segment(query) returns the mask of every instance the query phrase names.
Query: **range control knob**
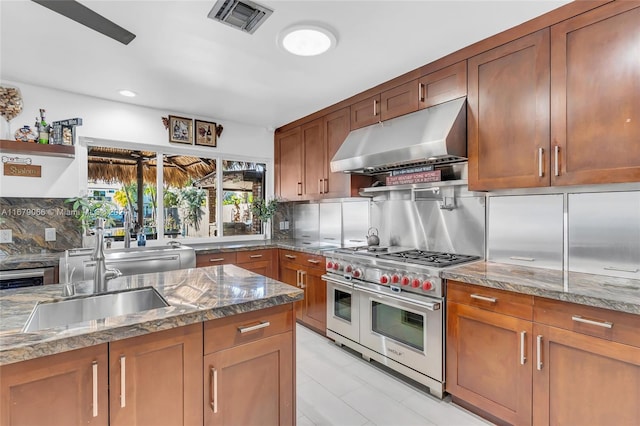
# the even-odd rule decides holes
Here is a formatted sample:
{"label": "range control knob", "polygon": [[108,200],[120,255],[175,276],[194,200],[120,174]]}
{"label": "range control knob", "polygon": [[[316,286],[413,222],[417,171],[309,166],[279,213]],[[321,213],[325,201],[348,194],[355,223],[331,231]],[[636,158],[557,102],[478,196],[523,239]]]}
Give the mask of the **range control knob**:
{"label": "range control knob", "polygon": [[433,289],[433,284],[430,282],[432,281],[425,280],[422,284],[422,288],[424,291],[428,291]]}
{"label": "range control knob", "polygon": [[333,269],[336,271],[338,271],[339,270],[341,265],[337,262],[336,261],[333,265]]}
{"label": "range control knob", "polygon": [[411,286],[414,288],[416,288],[420,287],[421,283],[421,282],[418,278],[414,278],[411,282]]}
{"label": "range control knob", "polygon": [[354,278],[362,278],[363,274],[362,270],[359,268],[355,268],[352,274]]}
{"label": "range control knob", "polygon": [[391,283],[394,284],[398,284],[400,282],[401,278],[399,274],[395,273],[391,275]]}
{"label": "range control knob", "polygon": [[381,284],[388,284],[390,280],[390,278],[387,274],[383,274],[380,278],[379,280]]}
{"label": "range control knob", "polygon": [[334,265],[332,261],[328,261],[326,265],[326,269],[333,269]]}
{"label": "range control knob", "polygon": [[351,265],[346,265],[344,269],[344,272],[347,273],[351,273],[353,270],[353,266]]}
{"label": "range control knob", "polygon": [[410,278],[407,276],[403,276],[401,279],[401,283],[403,286],[407,286],[410,282]]}

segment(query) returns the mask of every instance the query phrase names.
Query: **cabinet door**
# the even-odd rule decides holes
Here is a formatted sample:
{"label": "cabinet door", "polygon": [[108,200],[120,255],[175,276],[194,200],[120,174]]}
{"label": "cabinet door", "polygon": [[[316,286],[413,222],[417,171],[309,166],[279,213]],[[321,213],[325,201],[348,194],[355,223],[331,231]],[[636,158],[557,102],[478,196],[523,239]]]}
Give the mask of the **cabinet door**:
{"label": "cabinet door", "polygon": [[422,109],[458,98],[467,95],[467,61],[463,61],[421,77],[419,81],[419,108]]}
{"label": "cabinet door", "polygon": [[296,312],[296,317],[299,321],[303,319],[303,315],[306,296],[306,290],[301,287],[301,271],[300,265],[291,262],[280,260],[279,265],[279,280],[287,284],[301,288],[305,291],[304,299],[293,304]]}
{"label": "cabinet door", "polygon": [[272,278],[273,273],[272,266],[272,262],[268,260],[262,260],[264,261],[246,262],[248,263],[237,264],[237,266],[247,270],[258,274],[267,277]]}
{"label": "cabinet door", "polygon": [[347,107],[330,114],[324,117],[324,134],[326,142],[327,157],[324,187],[324,197],[331,198],[347,197],[351,196],[350,187],[352,176],[348,174],[340,172],[334,173],[330,172],[330,163],[349,133],[350,129],[350,109]]}
{"label": "cabinet door", "polygon": [[351,130],[353,130],[373,124],[377,123],[381,120],[380,113],[380,95],[377,95],[359,102],[350,106],[350,112],[351,116],[350,125]]}
{"label": "cabinet door", "polygon": [[[611,3],[553,26],[551,32],[552,145],[554,152],[552,184],[556,185],[636,182],[640,180],[640,37],[640,7],[638,2],[621,1]],[[555,155],[559,155],[556,172]]]}
{"label": "cabinet door", "polygon": [[202,363],[203,345],[202,324],[199,323],[141,336],[117,341],[110,343],[110,424],[131,426],[136,425],[189,425],[202,424]]}
{"label": "cabinet door", "polygon": [[323,119],[322,117],[302,126],[301,129],[304,152],[303,183],[304,188],[303,199],[318,199],[324,191],[324,182],[326,166],[326,148],[324,136]]}
{"label": "cabinet door", "polygon": [[204,425],[294,425],[294,388],[293,373],[295,366],[293,360],[293,332],[288,332],[207,355],[204,359]]}
{"label": "cabinet door", "polygon": [[300,199],[302,195],[302,157],[303,151],[300,126],[283,133],[276,134],[275,139],[275,153],[276,173],[278,180],[278,184],[276,188],[281,198],[292,200]]}
{"label": "cabinet door", "polygon": [[227,264],[232,264],[236,263],[236,252],[219,252],[217,253],[202,253],[196,255],[196,267],[217,266]]}
{"label": "cabinet door", "polygon": [[533,425],[640,425],[640,348],[626,345],[558,328],[535,324],[534,331],[536,342],[540,339],[540,352],[541,358],[533,360],[536,365],[534,369]]}
{"label": "cabinet door", "polygon": [[381,120],[386,120],[417,111],[419,102],[419,90],[420,86],[417,79],[386,91],[381,94],[381,106],[380,108]]}
{"label": "cabinet door", "polygon": [[109,421],[108,404],[108,348],[106,344],[89,347],[8,365],[0,367],[0,424],[15,426],[50,425],[107,425]]}
{"label": "cabinet door", "polygon": [[457,303],[448,302],[446,341],[446,391],[459,398],[511,424],[530,424],[532,408],[532,322]]}
{"label": "cabinet door", "polygon": [[549,29],[544,29],[473,57],[468,60],[468,122],[469,189],[478,190],[543,186],[549,186],[549,123],[550,119],[549,104],[550,100]]}
{"label": "cabinet door", "polygon": [[[321,279],[321,277],[325,271],[313,268],[305,268],[303,272],[303,276],[302,280],[305,292],[304,309],[302,321],[307,325],[314,328],[323,335],[326,333],[326,282]],[[320,265],[324,265],[323,261]]]}

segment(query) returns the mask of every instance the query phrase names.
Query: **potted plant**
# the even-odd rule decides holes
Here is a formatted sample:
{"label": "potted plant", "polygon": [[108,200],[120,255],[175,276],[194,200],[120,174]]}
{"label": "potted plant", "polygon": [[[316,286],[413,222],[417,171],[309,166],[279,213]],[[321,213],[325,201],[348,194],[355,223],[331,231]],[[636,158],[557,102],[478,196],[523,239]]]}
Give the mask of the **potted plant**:
{"label": "potted plant", "polygon": [[251,211],[253,214],[254,219],[260,220],[262,224],[262,231],[266,239],[267,235],[266,229],[268,224],[275,214],[277,209],[278,203],[277,197],[269,201],[262,198],[255,198],[252,203],[251,207]]}

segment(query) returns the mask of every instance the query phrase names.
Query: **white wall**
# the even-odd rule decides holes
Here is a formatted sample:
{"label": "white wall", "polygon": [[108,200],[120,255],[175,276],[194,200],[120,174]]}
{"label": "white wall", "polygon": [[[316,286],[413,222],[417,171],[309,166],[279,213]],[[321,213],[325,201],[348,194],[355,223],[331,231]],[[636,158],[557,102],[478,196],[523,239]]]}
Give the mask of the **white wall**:
{"label": "white wall", "polygon": [[[117,102],[11,81],[0,81],[0,85],[20,88],[24,105],[23,112],[10,123],[12,132],[25,125],[33,126],[40,108],[45,108],[48,122],[77,117],[83,118],[83,125],[76,128],[76,135],[82,140],[103,140],[123,142],[127,144],[143,144],[170,150],[178,154],[183,153],[191,155],[220,156],[231,159],[258,161],[268,163],[268,193],[273,193],[273,132],[261,127],[216,119],[205,115],[195,116],[174,111],[159,110]],[[81,195],[86,186],[86,146],[76,144],[76,158],[70,159],[29,155],[35,165],[42,165],[42,178],[3,176],[0,191],[0,197],[40,197],[63,198]],[[217,122],[225,127],[216,148],[200,147],[168,143],[168,134],[160,118],[170,114]],[[0,122],[0,138],[7,138],[6,122],[3,118]]]}

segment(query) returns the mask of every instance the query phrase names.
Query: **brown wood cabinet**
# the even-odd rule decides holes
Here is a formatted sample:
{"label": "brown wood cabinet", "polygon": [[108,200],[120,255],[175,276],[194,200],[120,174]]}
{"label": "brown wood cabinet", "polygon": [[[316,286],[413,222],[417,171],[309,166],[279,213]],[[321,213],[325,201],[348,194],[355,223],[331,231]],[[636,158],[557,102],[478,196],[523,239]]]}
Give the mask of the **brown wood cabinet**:
{"label": "brown wood cabinet", "polygon": [[71,425],[109,425],[108,374],[108,344],[94,346],[8,365],[0,366],[0,424],[9,426],[56,425],[64,426]]}
{"label": "brown wood cabinet", "polygon": [[109,348],[110,370],[110,425],[188,425],[203,424],[203,402],[203,380],[202,376],[203,344],[202,323],[197,323],[137,337],[111,342]]}
{"label": "brown wood cabinet", "polygon": [[300,127],[296,127],[286,132],[275,134],[275,188],[277,193],[283,198],[289,200],[300,200],[303,194],[302,182],[303,150],[301,131]]}
{"label": "brown wood cabinet", "polygon": [[307,326],[313,328],[322,335],[326,335],[326,283],[321,278],[325,271],[325,258],[321,256],[280,249],[279,274],[280,281],[296,286],[304,290],[304,300],[296,303],[296,315],[298,320]]}
{"label": "brown wood cabinet", "polygon": [[350,126],[351,130],[362,128],[381,121],[380,108],[381,99],[379,94],[372,97],[365,99],[350,106]]}
{"label": "brown wood cabinet", "polygon": [[455,99],[467,95],[467,61],[465,60],[426,75],[419,79],[418,84],[419,109],[425,108]]}
{"label": "brown wood cabinet", "polygon": [[277,279],[277,249],[258,249],[260,250],[238,251],[236,254],[236,265],[243,268],[256,273],[273,279]]}
{"label": "brown wood cabinet", "polygon": [[617,1],[551,26],[551,144],[554,151],[552,155],[552,185],[591,184],[640,181],[640,90],[640,4],[636,1]]}
{"label": "brown wood cabinet", "polygon": [[472,405],[510,424],[530,424],[532,409],[532,313],[533,297],[526,296],[449,281],[448,286],[446,348],[446,391]]}
{"label": "brown wood cabinet", "polygon": [[387,120],[413,112],[417,111],[419,107],[420,95],[419,91],[422,87],[417,79],[409,82],[386,91],[382,92],[380,96],[380,120]]}
{"label": "brown wood cabinet", "polygon": [[548,186],[550,182],[549,171],[549,101],[550,74],[549,65],[549,29],[544,29],[468,59],[468,115],[467,119],[469,171],[469,190],[486,190],[504,188]]}
{"label": "brown wood cabinet", "polygon": [[295,420],[295,360],[294,353],[295,337],[293,325],[293,309],[291,305],[283,305],[261,311],[252,312],[205,323],[205,354],[203,371],[204,381],[204,425],[255,425],[259,424],[280,425],[293,424]]}
{"label": "brown wood cabinet", "polygon": [[640,340],[637,331],[640,327],[640,316],[598,308],[508,292],[449,281],[447,308],[446,390],[457,400],[480,414],[512,424],[559,425],[602,425],[606,424],[633,425],[640,424]]}
{"label": "brown wood cabinet", "polygon": [[236,252],[218,252],[216,253],[201,253],[196,255],[196,267],[200,267],[215,266],[229,264],[236,264]]}
{"label": "brown wood cabinet", "polygon": [[320,118],[301,126],[304,164],[303,165],[303,199],[317,199],[324,193],[326,174],[327,153],[324,132],[324,118]]}

